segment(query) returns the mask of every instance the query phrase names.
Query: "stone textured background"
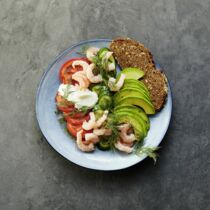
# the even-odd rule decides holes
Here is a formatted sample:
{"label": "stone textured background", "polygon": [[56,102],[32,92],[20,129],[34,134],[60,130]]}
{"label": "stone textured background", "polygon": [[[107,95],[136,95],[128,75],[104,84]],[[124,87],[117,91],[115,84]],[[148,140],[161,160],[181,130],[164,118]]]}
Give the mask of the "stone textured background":
{"label": "stone textured background", "polygon": [[[206,210],[210,208],[210,90],[210,0],[131,0],[91,0],[87,1],[77,0],[0,0],[0,133],[0,209],[99,209],[103,210],[112,209],[172,210],[176,209],[191,210]],[[152,51],[157,62],[163,66],[172,86],[174,100],[173,117],[167,134],[164,139],[157,164],[154,166],[151,160],[147,160],[135,166],[125,170],[112,172],[101,172],[84,169],[69,162],[63,158],[50,147],[43,137],[37,126],[34,109],[36,88],[43,72],[56,56],[66,48],[79,41],[94,38],[114,38],[118,36],[129,36],[142,42]]]}

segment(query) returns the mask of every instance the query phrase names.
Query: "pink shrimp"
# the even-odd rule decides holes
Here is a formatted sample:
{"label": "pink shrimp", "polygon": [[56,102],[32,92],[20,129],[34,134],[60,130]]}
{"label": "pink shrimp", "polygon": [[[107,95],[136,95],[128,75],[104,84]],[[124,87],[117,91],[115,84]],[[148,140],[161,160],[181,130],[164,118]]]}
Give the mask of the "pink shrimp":
{"label": "pink shrimp", "polygon": [[90,112],[89,114],[90,116],[90,120],[88,122],[86,121],[83,122],[82,127],[84,130],[90,130],[94,128],[96,122],[96,118],[95,117],[94,112]]}
{"label": "pink shrimp", "polygon": [[85,72],[83,71],[79,71],[77,72],[72,75],[72,79],[73,79],[78,82],[80,87],[85,89],[89,87],[90,83],[86,76]]}
{"label": "pink shrimp", "polygon": [[134,149],[130,146],[126,144],[125,144],[119,140],[119,142],[118,140],[115,144],[115,147],[119,150],[127,153],[131,153],[133,150]]}
{"label": "pink shrimp", "polygon": [[106,121],[108,114],[108,110],[105,110],[101,118],[98,119],[95,124],[94,128],[98,128],[102,126],[102,124]]}
{"label": "pink shrimp", "polygon": [[95,144],[96,143],[99,141],[99,138],[96,134],[92,133],[86,133],[85,136],[85,142],[87,143],[91,143],[91,142]]}
{"label": "pink shrimp", "polygon": [[102,81],[102,76],[100,74],[96,75],[93,74],[93,69],[95,68],[95,64],[93,63],[89,65],[86,71],[86,75],[90,82],[93,83],[98,83]]}
{"label": "pink shrimp", "polygon": [[135,137],[134,133],[128,134],[127,135],[129,128],[130,130],[131,125],[130,127],[130,124],[125,124],[118,126],[118,127],[120,131],[120,136],[123,141],[123,142],[127,143],[131,143],[135,141],[136,138]]}
{"label": "pink shrimp", "polygon": [[81,130],[77,132],[77,137],[76,142],[79,149],[84,152],[90,152],[94,150],[94,145],[91,141],[89,144],[84,144],[83,139],[82,141],[82,136],[83,130]]}

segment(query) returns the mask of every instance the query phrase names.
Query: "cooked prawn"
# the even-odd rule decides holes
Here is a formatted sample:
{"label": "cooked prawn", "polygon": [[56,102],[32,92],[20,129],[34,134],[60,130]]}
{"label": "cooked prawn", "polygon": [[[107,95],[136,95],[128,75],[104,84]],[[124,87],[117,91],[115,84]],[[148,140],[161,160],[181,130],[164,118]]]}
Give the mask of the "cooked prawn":
{"label": "cooked prawn", "polygon": [[86,52],[86,57],[89,59],[87,60],[93,61],[93,59],[97,54],[99,50],[100,49],[95,47],[92,47],[88,48]]}
{"label": "cooked prawn", "polygon": [[97,129],[97,128],[93,130],[93,133],[98,136],[104,135],[104,134],[106,130],[107,129],[103,128]]}
{"label": "cooked prawn", "polygon": [[115,142],[115,147],[119,150],[127,153],[131,153],[133,150],[134,149],[130,146],[123,143],[119,140],[119,142],[118,140],[116,144]]}
{"label": "cooked prawn", "polygon": [[115,70],[115,63],[109,63],[108,66],[108,71],[112,71]]}
{"label": "cooked prawn", "polygon": [[87,62],[80,60],[75,60],[74,62],[73,60],[72,67],[75,68],[75,66],[79,66],[77,65],[82,66],[84,72],[86,72],[87,67],[88,69],[89,64]]}
{"label": "cooked prawn", "polygon": [[94,112],[90,112],[89,114],[90,116],[90,120],[88,122],[86,121],[83,122],[82,127],[84,130],[90,130],[94,127],[95,127],[96,122],[96,118],[95,117]]}
{"label": "cooked prawn", "polygon": [[[103,57],[102,62],[104,63],[108,62],[108,60],[112,55],[114,53],[109,51],[107,52],[106,53]],[[115,70],[115,63],[108,63],[108,69],[106,70],[111,71]]]}
{"label": "cooked prawn", "polygon": [[101,127],[104,122],[106,121],[108,114],[108,110],[105,110],[101,118],[99,118],[96,122],[94,127],[97,128]]}
{"label": "cooked prawn", "polygon": [[89,79],[91,83],[98,83],[102,81],[102,76],[100,74],[96,75],[93,74],[93,69],[95,68],[95,64],[93,63],[89,65],[86,71],[87,78]]}
{"label": "cooked prawn", "polygon": [[100,140],[99,139],[98,135],[97,135],[93,133],[86,133],[85,136],[85,142],[87,143],[91,143],[91,142],[95,144],[96,143]]}
{"label": "cooked prawn", "polygon": [[79,149],[84,152],[90,152],[94,150],[94,145],[91,141],[89,144],[84,144],[84,142],[82,140],[82,136],[83,130],[81,130],[77,132],[77,137],[76,142]]}
{"label": "cooked prawn", "polygon": [[131,134],[127,134],[129,129],[130,129],[131,125],[130,127],[130,124],[125,124],[118,126],[118,127],[120,131],[120,136],[123,141],[123,142],[127,143],[131,143],[135,141],[135,139],[136,139],[134,134],[132,132]]}
{"label": "cooked prawn", "polygon": [[77,72],[72,75],[72,79],[73,79],[78,82],[80,87],[85,89],[89,87],[90,83],[86,76],[85,72],[83,71],[79,71]]}
{"label": "cooked prawn", "polygon": [[112,134],[112,130],[111,129],[101,128],[97,129],[97,128],[93,130],[93,133],[97,135],[98,136],[102,136],[103,135],[108,136]]}
{"label": "cooked prawn", "polygon": [[108,85],[110,89],[110,90],[115,91],[119,91],[123,85],[124,84],[125,76],[124,74],[121,74],[119,79],[117,83],[116,84],[116,79],[112,77],[110,79],[109,77]]}
{"label": "cooked prawn", "polygon": [[112,130],[110,129],[106,129],[104,135],[106,136],[110,136],[112,134]]}

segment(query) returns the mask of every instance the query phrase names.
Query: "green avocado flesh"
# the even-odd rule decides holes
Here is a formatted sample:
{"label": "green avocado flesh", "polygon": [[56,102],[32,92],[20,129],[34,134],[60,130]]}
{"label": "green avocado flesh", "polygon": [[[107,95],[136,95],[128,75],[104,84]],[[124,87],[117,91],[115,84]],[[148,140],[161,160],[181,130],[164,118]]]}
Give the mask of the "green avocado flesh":
{"label": "green avocado flesh", "polygon": [[147,130],[145,125],[143,121],[135,115],[133,113],[129,112],[129,113],[122,111],[118,111],[114,113],[116,118],[119,123],[128,123],[133,127],[134,131],[137,141],[139,141],[143,139],[147,134]]}
{"label": "green avocado flesh", "polygon": [[123,89],[129,87],[134,87],[140,89],[145,92],[149,95],[149,92],[147,88],[142,81],[140,81],[132,79],[126,79],[124,80],[124,84],[122,88]]}
{"label": "green avocado flesh", "polygon": [[124,98],[125,97],[127,97],[129,95],[141,96],[146,99],[146,100],[151,101],[150,96],[141,89],[133,87],[126,87],[128,88],[124,88],[114,95],[114,99],[116,102]]}
{"label": "green avocado flesh", "polygon": [[137,94],[131,94],[127,95],[122,98],[120,98],[116,100],[114,98],[114,104],[115,106],[125,104],[136,105],[141,107],[146,113],[147,114],[154,114],[155,112],[154,105],[153,107],[152,103],[143,96],[139,94],[135,95]]}
{"label": "green avocado flesh", "polygon": [[152,104],[148,89],[147,88],[144,84],[143,82],[133,79],[125,79],[124,84],[122,88],[119,92],[115,94],[114,99],[114,105],[116,106],[126,104],[131,105],[135,105],[141,107],[146,113],[147,114],[155,114],[155,110],[153,104]]}
{"label": "green avocado flesh", "polygon": [[150,126],[150,124],[149,120],[147,116],[142,109],[135,106],[129,105],[122,105],[115,107],[114,112],[114,113],[119,123],[129,123],[133,127],[135,135],[137,138],[137,140],[141,140],[142,138],[146,137]]}
{"label": "green avocado flesh", "polygon": [[117,106],[114,108],[114,112],[121,112],[123,111],[124,113],[129,112],[131,112],[137,115],[140,119],[144,121],[145,124],[147,129],[149,130],[150,126],[150,124],[149,119],[145,113],[141,108],[131,105],[119,105],[121,106]]}
{"label": "green avocado flesh", "polygon": [[129,68],[125,68],[121,71],[120,75],[122,73],[124,74],[126,79],[133,79],[137,80],[141,78],[145,75],[144,71],[141,70],[141,69],[133,67],[127,67]]}

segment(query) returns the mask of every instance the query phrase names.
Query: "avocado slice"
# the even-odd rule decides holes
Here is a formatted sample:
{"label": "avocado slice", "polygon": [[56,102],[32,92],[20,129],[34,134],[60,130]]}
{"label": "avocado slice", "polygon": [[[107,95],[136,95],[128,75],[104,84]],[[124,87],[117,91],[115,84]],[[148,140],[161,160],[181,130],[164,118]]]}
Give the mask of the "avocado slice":
{"label": "avocado slice", "polygon": [[147,135],[148,130],[148,126],[146,124],[143,120],[138,113],[134,112],[128,112],[128,110],[123,110],[119,111],[116,111],[115,114],[124,114],[133,118],[137,120],[142,129],[143,137],[146,137]]}
{"label": "avocado slice", "polygon": [[129,89],[127,88],[131,89],[129,88],[133,89],[136,89],[142,92],[150,98],[150,96],[149,92],[145,90],[145,89],[140,86],[135,84],[130,84],[132,85],[127,85],[123,86],[120,90]]}
{"label": "avocado slice", "polygon": [[148,93],[145,92],[141,89],[133,87],[126,87],[128,88],[124,88],[118,92],[114,95],[114,100],[118,101],[118,100],[123,98],[129,95],[133,95],[138,96],[138,95],[143,97],[147,99],[147,100],[151,102],[150,95],[149,97]]}
{"label": "avocado slice", "polygon": [[118,100],[119,101],[114,100],[114,102],[115,106],[125,104],[136,105],[141,107],[146,113],[147,114],[155,114],[155,110],[153,104],[144,97],[143,97],[139,95],[132,95],[130,94],[128,95],[123,98]]}
{"label": "avocado slice", "polygon": [[149,119],[145,113],[141,108],[131,105],[118,105],[120,106],[116,106],[114,109],[114,112],[124,111],[125,112],[131,112],[135,113],[138,117],[142,119],[146,125],[146,126],[149,131],[150,126],[150,122]]}
{"label": "avocado slice", "polygon": [[121,70],[120,74],[124,73],[122,74],[124,74],[126,79],[133,79],[137,80],[141,78],[145,75],[144,71],[138,68],[133,67],[129,67],[127,68],[123,68],[125,69]]}
{"label": "avocado slice", "polygon": [[115,116],[118,122],[121,123],[127,123],[131,124],[132,128],[133,127],[135,135],[137,139],[137,141],[138,141],[142,140],[145,136],[145,131],[143,126],[142,125],[142,124],[139,119],[132,114],[129,114],[125,112],[118,112],[120,113],[115,113]]}
{"label": "avocado slice", "polygon": [[124,80],[124,84],[122,88],[122,89],[128,87],[135,87],[143,90],[149,94],[149,92],[147,88],[142,81],[137,80],[133,79],[126,79]]}

